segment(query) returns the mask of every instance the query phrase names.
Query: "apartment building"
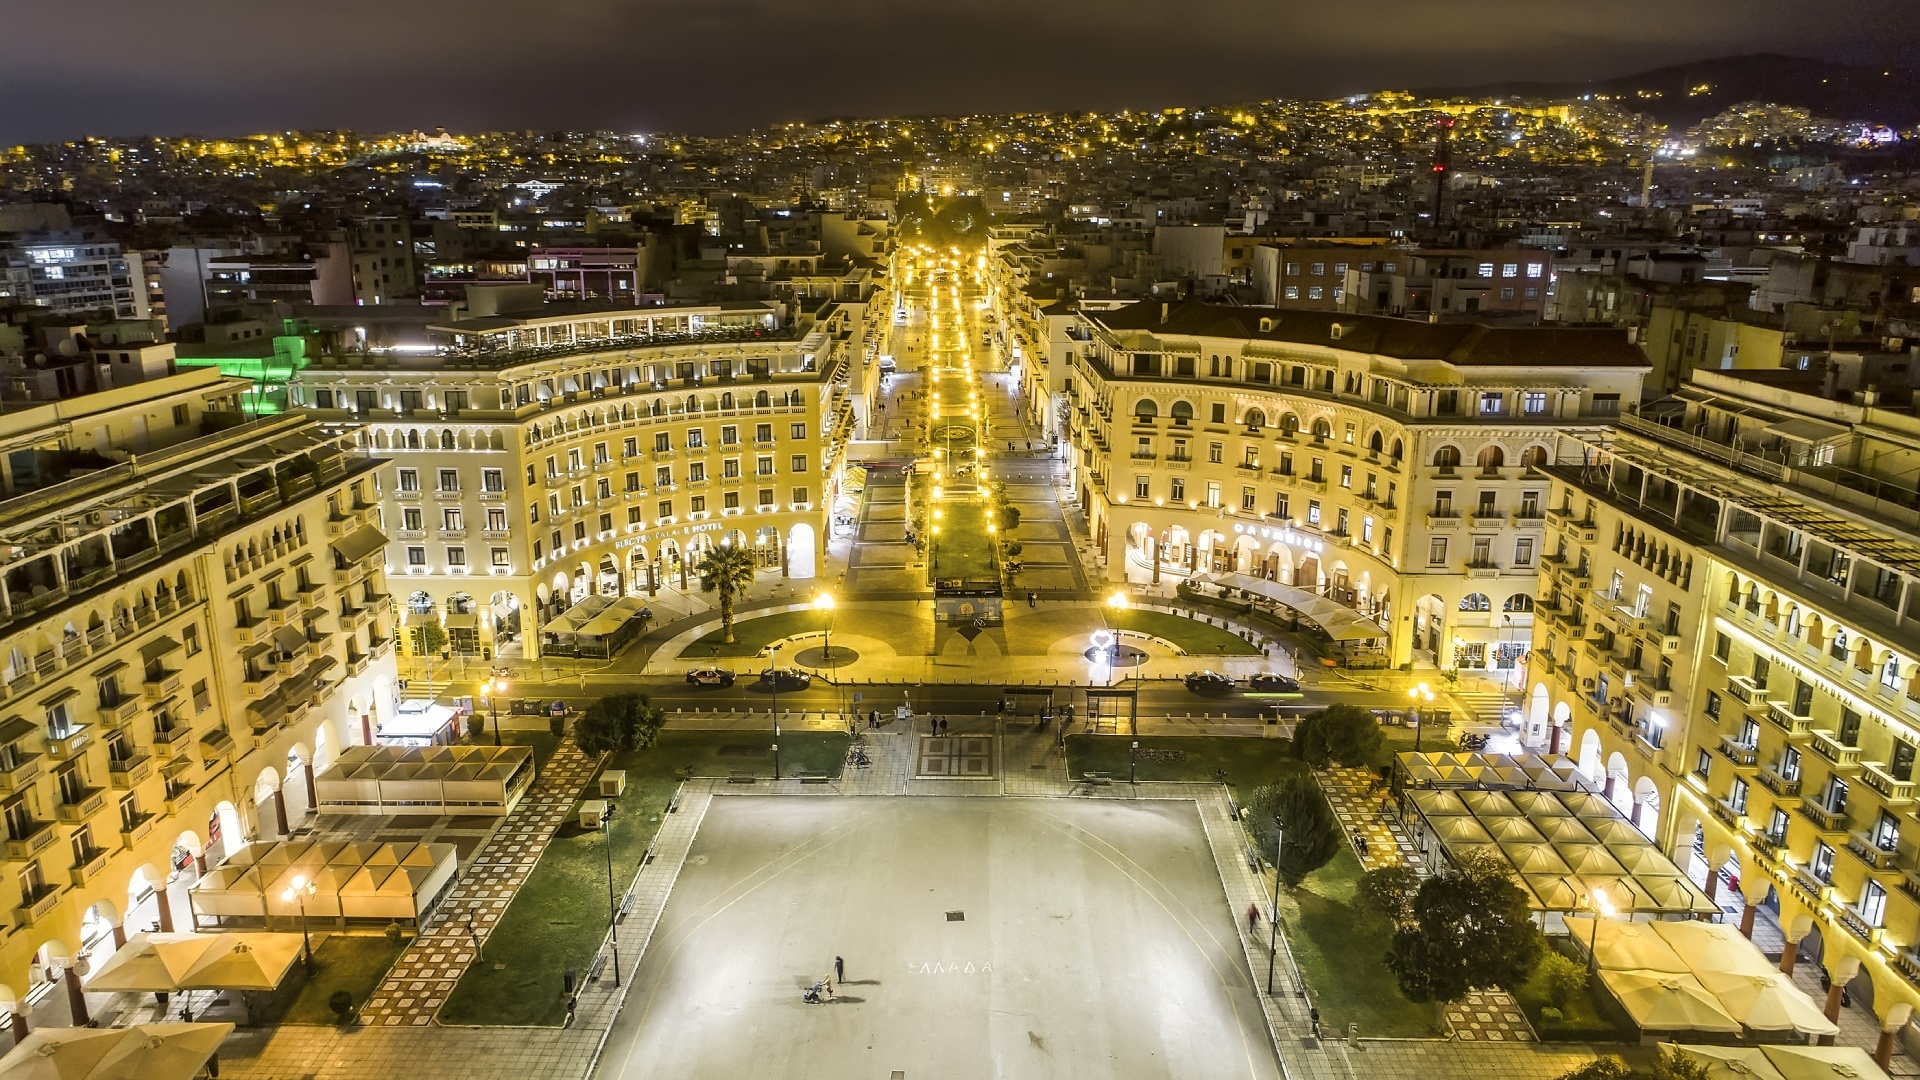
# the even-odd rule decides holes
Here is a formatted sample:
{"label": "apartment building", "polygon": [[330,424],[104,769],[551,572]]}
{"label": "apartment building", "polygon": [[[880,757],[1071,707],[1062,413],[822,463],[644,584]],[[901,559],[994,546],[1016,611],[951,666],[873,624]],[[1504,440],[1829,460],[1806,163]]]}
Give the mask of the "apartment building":
{"label": "apartment building", "polygon": [[1834,987],[1827,1014],[1836,1016],[1843,987],[1881,1017],[1884,1052],[1920,1002],[1920,844],[1915,764],[1920,741],[1920,514],[1914,493],[1920,423],[1909,407],[1878,408],[1871,393],[1851,399],[1731,373],[1696,372],[1671,409],[1625,418],[1608,436],[1568,440],[1550,474],[1549,559],[1529,673],[1531,713],[1552,726],[1551,743],[1605,783],[1608,794],[1723,903],[1741,903],[1744,932],[1764,918],[1824,965]]}
{"label": "apartment building", "polygon": [[663,590],[699,590],[693,565],[710,546],[728,542],[755,551],[766,574],[810,580],[822,568],[830,514],[840,498],[846,448],[877,375],[877,356],[865,343],[876,322],[859,304],[826,305],[798,324],[785,321],[784,304],[757,302],[704,306],[485,317],[435,325],[436,349],[319,355],[297,376],[292,400],[395,465],[380,492],[380,518],[390,538],[385,557],[406,619],[438,618],[457,656],[539,656],[539,626],[590,594],[656,596]]}
{"label": "apartment building", "polygon": [[1620,331],[1564,329],[1504,329],[1332,314],[1146,301],[1115,310],[1082,313],[1087,330],[1066,387],[1074,482],[1114,580],[1164,581],[1217,572],[1242,572],[1338,602],[1377,620],[1388,640],[1387,662],[1467,669],[1505,669],[1527,650],[1543,546],[1548,484],[1540,468],[1554,463],[1561,432],[1601,432],[1638,393],[1647,363]]}
{"label": "apartment building", "polygon": [[[371,522],[378,460],[305,417],[288,415],[240,424],[239,401],[247,382],[203,369],[100,394],[85,426],[61,415],[72,402],[8,413],[14,468],[0,522],[10,542],[0,562],[0,797],[7,873],[0,875],[0,1002],[27,1002],[63,983],[77,1000],[81,958],[96,946],[109,951],[135,929],[190,929],[181,890],[196,871],[251,838],[282,836],[311,806],[312,776],[345,744],[367,742],[393,695],[392,624],[379,556],[386,546]],[[93,432],[140,432],[139,454],[127,443],[96,444]],[[64,466],[27,475],[18,462],[29,455]]]}
{"label": "apartment building", "polygon": [[17,234],[0,241],[0,306],[15,304],[47,308],[60,314],[95,314],[107,312],[120,319],[145,319],[151,314],[147,294],[147,278],[139,253],[126,254],[119,243],[90,237],[74,229]]}

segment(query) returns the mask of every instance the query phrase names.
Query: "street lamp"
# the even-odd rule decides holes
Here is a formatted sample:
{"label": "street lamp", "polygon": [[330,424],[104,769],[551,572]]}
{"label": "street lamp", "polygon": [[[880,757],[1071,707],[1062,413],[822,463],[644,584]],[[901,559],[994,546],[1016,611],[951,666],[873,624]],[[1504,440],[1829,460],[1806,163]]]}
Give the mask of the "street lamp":
{"label": "street lamp", "polygon": [[1597,929],[1601,918],[1615,915],[1615,908],[1610,902],[1604,888],[1595,888],[1589,896],[1584,904],[1593,914],[1593,923],[1590,930],[1589,951],[1589,974],[1597,972],[1597,954],[1595,950],[1597,942]]}
{"label": "street lamp", "polygon": [[303,967],[307,976],[311,977],[316,970],[309,932],[306,904],[306,900],[317,892],[317,886],[303,875],[295,875],[291,880],[288,888],[282,892],[283,902],[297,902],[299,907],[303,945]]}
{"label": "street lamp", "polygon": [[1422,682],[1407,690],[1411,705],[1408,711],[1415,722],[1416,732],[1416,742],[1413,752],[1420,753],[1426,718],[1419,712],[1419,706],[1423,704],[1430,706],[1436,697],[1426,682]]}
{"label": "street lamp", "polygon": [[1276,850],[1274,862],[1274,886],[1272,904],[1270,911],[1270,935],[1269,968],[1266,987],[1266,991],[1270,996],[1274,991],[1273,987],[1277,953],[1277,943],[1279,919],[1278,900],[1281,876],[1279,863],[1283,849],[1285,823],[1276,815],[1273,820],[1276,830]]}
{"label": "street lamp", "polygon": [[1132,741],[1130,751],[1130,758],[1129,779],[1130,785],[1137,783],[1137,756],[1140,742],[1136,739]]}
{"label": "street lamp", "polygon": [[617,804],[609,801],[602,818],[603,841],[606,857],[607,882],[609,909],[610,936],[612,955],[613,983],[616,988],[621,986],[621,978],[617,934],[617,906],[614,893],[613,868],[611,857],[611,823]]}
{"label": "street lamp", "polygon": [[481,699],[488,707],[494,745],[498,746],[502,745],[497,713],[498,700],[508,691],[509,683],[503,673],[497,671],[481,683],[480,692]]}
{"label": "street lamp", "polygon": [[769,681],[772,693],[772,714],[774,738],[771,747],[775,780],[780,779],[779,746],[780,728],[778,706],[778,690],[780,678],[780,671],[778,665],[778,654],[780,646],[776,644],[769,647],[772,664],[769,670]]}
{"label": "street lamp", "polygon": [[823,661],[831,665],[831,650],[830,637],[832,612],[835,606],[834,597],[829,593],[820,593],[813,602],[813,608],[826,614],[823,626]]}

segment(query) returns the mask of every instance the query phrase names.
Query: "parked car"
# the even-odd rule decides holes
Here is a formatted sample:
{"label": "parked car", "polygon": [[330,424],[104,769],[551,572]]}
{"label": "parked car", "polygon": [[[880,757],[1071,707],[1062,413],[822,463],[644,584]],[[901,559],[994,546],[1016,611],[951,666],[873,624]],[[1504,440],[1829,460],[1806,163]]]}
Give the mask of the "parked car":
{"label": "parked car", "polygon": [[729,687],[735,683],[736,675],[732,670],[718,667],[707,667],[693,670],[687,674],[686,681],[691,685]]}
{"label": "parked car", "polygon": [[1188,690],[1198,692],[1220,692],[1232,689],[1236,683],[1231,677],[1208,670],[1188,673],[1183,680]]}
{"label": "parked car", "polygon": [[812,676],[804,671],[792,668],[767,668],[760,673],[759,682],[777,689],[807,689],[811,684]]}
{"label": "parked car", "polygon": [[1271,671],[1254,674],[1247,679],[1248,689],[1253,692],[1295,694],[1301,693],[1301,686],[1295,679]]}

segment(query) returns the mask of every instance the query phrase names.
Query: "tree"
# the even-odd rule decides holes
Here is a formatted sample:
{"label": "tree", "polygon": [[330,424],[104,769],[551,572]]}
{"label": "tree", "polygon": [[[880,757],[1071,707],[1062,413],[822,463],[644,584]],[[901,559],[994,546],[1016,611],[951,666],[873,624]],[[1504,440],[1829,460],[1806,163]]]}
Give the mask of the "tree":
{"label": "tree", "polygon": [[1641,1075],[1634,1072],[1620,1057],[1608,1055],[1593,1059],[1560,1075],[1556,1080],[1634,1080]]}
{"label": "tree", "polygon": [[1421,884],[1421,878],[1417,871],[1405,865],[1394,865],[1367,871],[1358,882],[1355,897],[1356,906],[1372,911],[1386,918],[1397,926],[1410,924],[1413,920],[1413,902]]}
{"label": "tree", "polygon": [[733,608],[736,596],[744,593],[754,580],[756,569],[753,553],[731,544],[724,544],[708,549],[696,567],[702,592],[718,593],[725,643],[735,642]]}
{"label": "tree", "polygon": [[437,616],[429,615],[420,618],[413,628],[417,650],[421,655],[430,658],[438,655],[448,647],[449,639]]}
{"label": "tree", "polygon": [[1286,777],[1278,783],[1257,788],[1251,793],[1243,816],[1263,853],[1274,851],[1276,819],[1283,823],[1278,865],[1282,877],[1291,888],[1332,859],[1342,843],[1340,827],[1317,783],[1309,776],[1296,775]]}
{"label": "tree", "polygon": [[664,713],[643,694],[626,693],[610,695],[597,700],[588,706],[574,726],[574,737],[580,750],[590,756],[647,748],[652,745],[665,721]]}
{"label": "tree", "polygon": [[1556,1080],[1707,1080],[1712,1075],[1705,1063],[1672,1047],[1664,1047],[1649,1071],[1632,1070],[1620,1057],[1610,1055],[1596,1058],[1560,1075]]}
{"label": "tree", "polygon": [[1488,853],[1464,857],[1456,867],[1426,880],[1414,897],[1412,922],[1396,930],[1385,964],[1396,974],[1402,992],[1415,1001],[1456,1001],[1475,987],[1516,986],[1530,974],[1543,946],[1541,935],[1531,921],[1528,893],[1517,883],[1505,861]]}
{"label": "tree", "polygon": [[1587,983],[1588,973],[1584,965],[1558,952],[1548,951],[1541,959],[1538,977],[1552,1006],[1563,1008],[1570,999],[1584,989]]}
{"label": "tree", "polygon": [[1383,741],[1378,720],[1368,711],[1354,705],[1333,705],[1301,717],[1295,728],[1291,748],[1293,755],[1316,768],[1324,767],[1330,759],[1351,767],[1368,765],[1379,754]]}
{"label": "tree", "polygon": [[997,509],[996,518],[998,528],[1004,533],[1011,533],[1019,527],[1021,518],[1019,509],[1011,504],[1003,504]]}

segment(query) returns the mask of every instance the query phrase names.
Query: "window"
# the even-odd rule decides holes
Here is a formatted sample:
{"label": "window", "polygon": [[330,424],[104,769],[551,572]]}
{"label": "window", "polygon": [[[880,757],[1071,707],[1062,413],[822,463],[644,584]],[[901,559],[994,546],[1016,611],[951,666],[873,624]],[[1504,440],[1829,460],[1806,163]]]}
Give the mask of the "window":
{"label": "window", "polygon": [[1150,490],[1151,480],[1149,476],[1136,475],[1134,497],[1144,500],[1150,498],[1151,494]]}
{"label": "window", "polygon": [[690,497],[689,513],[700,513],[706,511],[706,500],[705,496],[696,496]]}
{"label": "window", "polygon": [[773,425],[769,423],[765,423],[756,425],[755,434],[755,439],[757,443],[769,443],[773,441]]}
{"label": "window", "polygon": [[740,503],[739,493],[736,491],[723,492],[723,509],[734,510],[739,509]]}
{"label": "window", "polygon": [[1877,881],[1869,880],[1864,887],[1859,904],[1858,913],[1862,920],[1870,927],[1878,928],[1883,924],[1887,894],[1883,886]]}
{"label": "window", "polygon": [[1479,413],[1484,416],[1493,415],[1503,414],[1505,401],[1504,394],[1500,392],[1483,392],[1480,396]]}
{"label": "window", "polygon": [[1324,290],[1322,286],[1310,286],[1308,290],[1308,300],[1319,300],[1324,299]]}
{"label": "window", "polygon": [[1326,270],[1326,264],[1323,262],[1312,262],[1310,272],[1311,276],[1325,276]]}
{"label": "window", "polygon": [[796,487],[791,489],[791,502],[796,505],[803,505],[809,503],[809,489],[805,487]]}
{"label": "window", "polygon": [[406,550],[406,556],[408,567],[424,567],[426,563],[426,552],[424,546],[408,546]]}
{"label": "window", "polygon": [[458,508],[443,509],[443,522],[442,527],[443,531],[456,532],[462,530],[464,526],[464,522],[462,510]]}
{"label": "window", "polygon": [[656,486],[661,487],[669,487],[672,483],[672,472],[670,466],[658,466],[656,469]]}
{"label": "window", "polygon": [[1243,486],[1240,507],[1243,511],[1252,511],[1256,508],[1257,492],[1255,488],[1248,486]]}
{"label": "window", "polygon": [[1342,465],[1340,475],[1340,487],[1347,489],[1352,489],[1353,467],[1349,465]]}
{"label": "window", "polygon": [[464,547],[458,546],[448,546],[446,550],[446,560],[449,567],[466,566],[466,561]]}
{"label": "window", "polygon": [[486,492],[501,492],[505,491],[503,470],[498,468],[485,468],[481,470],[482,490]]}
{"label": "window", "polygon": [[1345,508],[1337,509],[1335,535],[1340,536],[1345,536],[1349,534],[1349,510]]}
{"label": "window", "polygon": [[695,428],[689,430],[686,434],[686,446],[690,449],[704,448],[704,433],[703,429]]}
{"label": "window", "polygon": [[1495,264],[1491,263],[1482,263],[1478,265],[1478,277],[1490,279],[1494,276]]}
{"label": "window", "polygon": [[727,458],[722,461],[722,479],[737,479],[741,476],[740,458]]}
{"label": "window", "polygon": [[1542,264],[1536,263],[1530,263],[1525,265],[1525,276],[1530,279],[1538,279],[1542,277],[1544,268]]}
{"label": "window", "polygon": [[1890,689],[1897,689],[1900,684],[1900,667],[1898,657],[1890,653],[1882,666],[1880,681],[1881,685]]}
{"label": "window", "polygon": [[756,474],[760,476],[770,476],[774,474],[774,460],[772,456],[765,455],[757,457],[756,468]]}
{"label": "window", "polygon": [[1515,289],[1511,287],[1501,287],[1499,294],[1499,299],[1506,301],[1511,301],[1515,299]]}
{"label": "window", "polygon": [[1221,403],[1215,403],[1210,406],[1210,422],[1217,424],[1224,424],[1226,421],[1225,404]]}
{"label": "window", "polygon": [[1185,490],[1184,479],[1176,477],[1171,480],[1170,485],[1170,498],[1175,501],[1179,501],[1185,499]]}
{"label": "window", "polygon": [[1529,537],[1516,538],[1514,553],[1514,567],[1531,567],[1534,560],[1534,539]]}
{"label": "window", "polygon": [[1514,263],[1504,263],[1501,267],[1501,278],[1506,279],[1517,278],[1519,275],[1519,266]]}
{"label": "window", "polygon": [[1284,274],[1287,276],[1299,276],[1301,263],[1289,262],[1285,264]]}
{"label": "window", "polygon": [[1611,416],[1619,414],[1620,395],[1616,393],[1610,394],[1594,394],[1592,400],[1592,411],[1595,416]]}
{"label": "window", "polygon": [[662,519],[674,517],[673,502],[670,500],[659,500],[657,503],[657,517]]}
{"label": "window", "polygon": [[510,566],[510,556],[509,549],[500,547],[492,547],[490,551],[490,566],[505,568]]}
{"label": "window", "polygon": [[1772,810],[1766,835],[1766,839],[1777,847],[1786,845],[1789,820],[1786,811],[1777,806]]}
{"label": "window", "polygon": [[1293,285],[1287,285],[1284,290],[1284,298],[1288,300],[1296,300],[1300,299],[1300,287]]}
{"label": "window", "polygon": [[792,423],[790,426],[790,437],[796,440],[804,440],[806,437],[806,424],[802,422],[800,423]]}
{"label": "window", "polygon": [[438,469],[439,491],[444,492],[458,492],[460,489],[458,471],[454,469]]}
{"label": "window", "polygon": [[1728,661],[1730,653],[1731,639],[1726,633],[1722,632],[1716,634],[1713,652],[1713,657],[1724,664]]}
{"label": "window", "polygon": [[1206,481],[1206,505],[1211,508],[1218,508],[1221,504],[1221,488],[1218,481]]}
{"label": "window", "polygon": [[1708,718],[1717,722],[1721,714],[1721,696],[1716,692],[1709,691],[1704,702],[1703,711]]}
{"label": "window", "polygon": [[1727,802],[1729,808],[1737,815],[1746,813],[1749,787],[1747,782],[1743,779],[1736,778],[1732,784]]}
{"label": "window", "polygon": [[1710,780],[1712,757],[1711,752],[1703,748],[1698,751],[1694,774],[1703,780]]}
{"label": "window", "polygon": [[[1208,462],[1217,464],[1223,462],[1223,444],[1219,442],[1211,442],[1209,445]],[[1257,453],[1249,448],[1250,459],[1248,463],[1257,466]]]}
{"label": "window", "polygon": [[737,445],[739,441],[737,427],[733,425],[723,425],[720,430],[721,434],[720,439],[722,445]]}
{"label": "window", "polygon": [[1322,510],[1320,501],[1316,499],[1309,501],[1307,516],[1307,523],[1317,526],[1321,523],[1322,517]]}
{"label": "window", "polygon": [[758,505],[762,507],[770,507],[774,505],[775,500],[774,495],[774,490],[770,488],[758,489]]}
{"label": "window", "polygon": [[805,455],[792,455],[790,463],[790,471],[797,473],[804,473],[807,469],[807,459]]}
{"label": "window", "polygon": [[689,462],[687,476],[689,482],[701,482],[706,480],[705,462],[700,461]]}
{"label": "window", "polygon": [[424,528],[422,511],[415,507],[402,508],[402,528],[409,531],[419,531]]}
{"label": "window", "polygon": [[1430,538],[1429,555],[1429,565],[1435,565],[1444,564],[1447,560],[1447,538],[1441,537]]}
{"label": "window", "polygon": [[418,470],[413,468],[399,468],[398,473],[399,491],[410,492],[416,492],[420,490]]}
{"label": "window", "polygon": [[1835,852],[1833,848],[1824,842],[1816,841],[1814,851],[1808,865],[1809,874],[1823,883],[1831,884]]}

